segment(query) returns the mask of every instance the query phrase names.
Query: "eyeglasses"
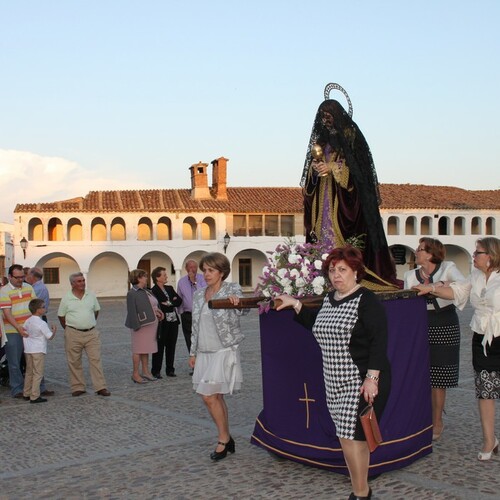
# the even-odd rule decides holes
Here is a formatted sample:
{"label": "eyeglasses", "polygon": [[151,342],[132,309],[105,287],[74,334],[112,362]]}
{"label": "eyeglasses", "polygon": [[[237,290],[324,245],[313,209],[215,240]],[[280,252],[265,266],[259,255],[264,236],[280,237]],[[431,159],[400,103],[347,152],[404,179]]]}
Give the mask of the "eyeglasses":
{"label": "eyeglasses", "polygon": [[25,276],[24,275],[18,276],[11,275],[12,278],[15,279],[19,279],[17,280],[21,279],[24,279]]}
{"label": "eyeglasses", "polygon": [[475,251],[471,254],[474,256],[476,256],[482,254],[488,254],[488,252],[482,251]]}

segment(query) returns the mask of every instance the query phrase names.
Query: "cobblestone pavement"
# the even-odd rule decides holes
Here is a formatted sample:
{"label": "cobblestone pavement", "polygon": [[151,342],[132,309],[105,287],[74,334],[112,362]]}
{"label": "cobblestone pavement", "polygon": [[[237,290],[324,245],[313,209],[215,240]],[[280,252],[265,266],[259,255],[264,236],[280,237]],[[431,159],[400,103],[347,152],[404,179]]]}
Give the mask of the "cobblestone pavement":
{"label": "cobblestone pavement", "polygon": [[[331,472],[280,459],[249,443],[249,439],[262,404],[260,353],[257,310],[242,320],[247,337],[242,346],[244,384],[242,392],[228,398],[232,434],[236,441],[236,453],[215,464],[208,458],[216,443],[215,429],[199,397],[193,393],[187,366],[187,351],[181,334],[178,341],[176,362],[177,378],[167,378],[140,386],[131,382],[130,334],[123,325],[125,305],[123,300],[104,299],[98,325],[102,333],[104,370],[112,396],[105,398],[94,395],[90,385],[88,394],[77,398],[70,397],[61,328],[49,346],[45,371],[48,386],[57,392],[46,404],[34,405],[10,398],[8,390],[0,387],[1,442],[0,498],[89,499],[139,498],[198,499],[234,498],[243,499],[303,499],[346,499],[351,491],[348,478]],[[500,457],[485,463],[477,461],[476,454],[481,444],[481,435],[470,363],[470,330],[467,326],[472,312],[468,309],[460,314],[463,324],[460,387],[449,391],[444,432],[432,454],[401,470],[385,474],[371,481],[375,499],[500,499]],[[48,315],[51,321],[56,320],[55,302]]]}

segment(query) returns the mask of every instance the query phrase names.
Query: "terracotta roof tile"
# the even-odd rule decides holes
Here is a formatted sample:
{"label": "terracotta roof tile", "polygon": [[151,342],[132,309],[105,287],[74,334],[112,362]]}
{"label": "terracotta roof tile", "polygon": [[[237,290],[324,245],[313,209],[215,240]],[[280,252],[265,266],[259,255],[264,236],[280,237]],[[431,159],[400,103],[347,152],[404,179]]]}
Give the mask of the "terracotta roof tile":
{"label": "terracotta roof tile", "polygon": [[[227,200],[218,200],[214,199],[200,200],[192,199],[190,189],[133,190],[115,191],[90,191],[87,196],[51,203],[36,203],[18,204],[15,209],[15,213],[26,212],[182,212],[269,213],[301,213],[303,208],[301,188],[296,187],[236,187],[227,189]],[[476,210],[485,209],[500,210],[500,190],[469,191],[460,188],[445,186],[433,186],[410,184],[381,184],[382,209],[441,209]]]}
{"label": "terracotta roof tile", "polygon": [[485,190],[471,191],[455,187],[443,186],[433,186],[410,184],[382,184],[380,187],[382,202],[381,208],[390,209],[441,209],[474,210],[487,209],[500,210],[500,190]]}

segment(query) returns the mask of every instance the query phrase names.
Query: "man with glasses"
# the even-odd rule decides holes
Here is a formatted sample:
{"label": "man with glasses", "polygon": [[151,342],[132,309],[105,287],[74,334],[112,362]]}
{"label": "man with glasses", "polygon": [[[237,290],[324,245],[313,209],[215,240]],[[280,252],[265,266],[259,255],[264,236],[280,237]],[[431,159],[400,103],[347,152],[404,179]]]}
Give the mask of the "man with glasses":
{"label": "man with glasses", "polygon": [[[9,282],[0,289],[0,308],[3,313],[7,342],[5,346],[6,354],[8,365],[11,394],[14,398],[23,399],[24,378],[21,369],[21,359],[24,353],[24,349],[22,337],[26,335],[24,328],[24,323],[31,315],[28,305],[31,300],[37,298],[32,286],[24,282],[24,271],[22,266],[18,264],[13,264],[8,271]],[[42,395],[49,396],[53,395],[54,391],[47,391],[43,379],[40,388]]]}

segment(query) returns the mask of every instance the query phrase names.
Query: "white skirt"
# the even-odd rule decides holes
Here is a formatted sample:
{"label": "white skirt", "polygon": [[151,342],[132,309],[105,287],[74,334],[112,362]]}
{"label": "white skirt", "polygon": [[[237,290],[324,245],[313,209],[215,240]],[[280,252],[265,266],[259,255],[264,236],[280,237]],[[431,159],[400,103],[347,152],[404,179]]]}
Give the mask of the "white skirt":
{"label": "white skirt", "polygon": [[214,352],[198,352],[196,358],[193,376],[192,375],[193,388],[197,393],[207,396],[217,394],[231,394],[236,390],[240,390],[242,381],[242,374],[240,358],[240,353],[237,345]]}

